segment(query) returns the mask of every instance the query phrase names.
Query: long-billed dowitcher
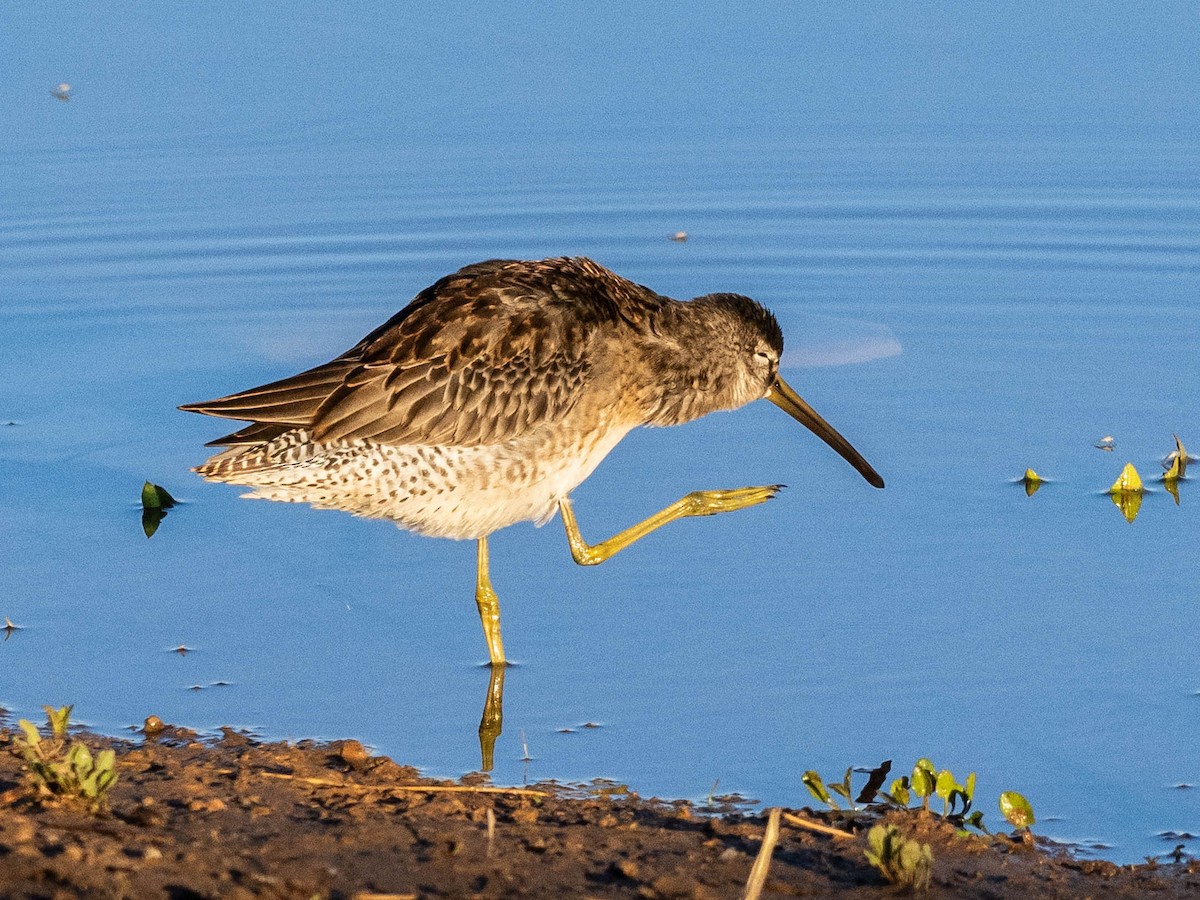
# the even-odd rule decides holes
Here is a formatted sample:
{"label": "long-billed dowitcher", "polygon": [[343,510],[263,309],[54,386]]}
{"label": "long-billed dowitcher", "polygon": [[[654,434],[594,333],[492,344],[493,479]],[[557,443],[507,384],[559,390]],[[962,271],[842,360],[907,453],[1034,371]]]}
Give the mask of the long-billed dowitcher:
{"label": "long-billed dowitcher", "polygon": [[424,289],[405,308],[334,360],[283,380],[181,409],[253,423],[210,444],[227,447],[195,470],[208,479],[252,486],[251,497],[296,502],[389,520],[420,534],[478,541],[476,599],[493,667],[505,665],[498,600],[489,578],[487,539],[496,530],[521,521],[544,522],[559,510],[575,562],[596,565],[669,521],[748,508],[775,496],[779,485],[693,492],[629,529],[593,546],[582,538],[568,497],[631,428],[677,424],[766,397],[822,438],[877,488],[884,482],[862,456],[779,377],[782,333],[772,314],[747,296],[714,293],[683,302],[664,297],[583,257],[535,261],[494,260],[470,265]]}

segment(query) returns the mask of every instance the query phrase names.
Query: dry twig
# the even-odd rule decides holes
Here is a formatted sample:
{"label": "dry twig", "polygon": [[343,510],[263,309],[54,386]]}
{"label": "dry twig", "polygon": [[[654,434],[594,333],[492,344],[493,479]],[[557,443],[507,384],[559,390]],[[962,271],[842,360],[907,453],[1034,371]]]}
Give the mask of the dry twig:
{"label": "dry twig", "polygon": [[824,825],[789,813],[784,813],[782,818],[790,824],[824,834],[826,834],[842,840],[853,840],[856,836],[853,834],[833,827]]}
{"label": "dry twig", "polygon": [[257,773],[265,777],[296,781],[319,787],[334,787],[342,790],[362,792],[375,792],[456,793],[483,793],[538,797],[548,797],[548,793],[531,789],[490,786],[450,785],[359,785],[354,783],[322,778],[299,776],[289,773],[265,772]]}
{"label": "dry twig", "polygon": [[781,809],[773,807],[770,811],[762,845],[751,870],[742,900],[758,900],[765,883],[771,859],[778,838]]}

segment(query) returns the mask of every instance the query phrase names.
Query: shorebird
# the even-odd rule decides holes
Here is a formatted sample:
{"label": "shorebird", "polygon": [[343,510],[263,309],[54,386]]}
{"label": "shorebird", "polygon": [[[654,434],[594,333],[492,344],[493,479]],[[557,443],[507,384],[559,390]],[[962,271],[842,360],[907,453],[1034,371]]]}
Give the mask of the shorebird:
{"label": "shorebird", "polygon": [[638,426],[670,426],[766,398],[822,438],[876,488],[885,483],[864,458],[778,375],[784,338],[773,314],[748,297],[729,293],[708,294],[685,302],[659,295],[585,258],[556,258],[537,261],[492,260],[467,266],[420,292],[408,305],[339,357],[297,375],[211,401],[185,405],[180,409],[252,423],[208,445],[227,447],[194,470],[207,479],[253,487],[249,497],[309,504],[392,521],[418,534],[477,541],[476,600],[493,668],[505,666],[498,599],[488,573],[488,535],[520,521],[544,523],[559,511],[574,561],[595,566],[670,521],[738,510],[762,503],[777,494],[780,484],[694,492],[607,540],[591,545],[582,538],[569,495],[630,430]]}

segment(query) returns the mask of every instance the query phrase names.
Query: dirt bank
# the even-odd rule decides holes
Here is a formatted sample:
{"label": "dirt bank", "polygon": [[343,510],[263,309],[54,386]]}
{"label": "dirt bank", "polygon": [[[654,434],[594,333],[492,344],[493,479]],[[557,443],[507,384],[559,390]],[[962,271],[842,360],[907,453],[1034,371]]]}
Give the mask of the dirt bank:
{"label": "dirt bank", "polygon": [[[763,815],[702,815],[686,803],[645,799],[609,786],[494,789],[481,775],[453,783],[422,778],[416,770],[367,753],[355,742],[282,744],[258,742],[231,731],[213,742],[171,727],[138,743],[81,734],[94,754],[107,747],[116,751],[119,780],[110,793],[109,810],[94,815],[80,805],[35,797],[15,747],[16,729],[0,730],[0,894],[5,897],[108,897],[161,898],[256,897],[554,897],[732,898],[740,896],[765,834]],[[1110,863],[1076,860],[1061,849],[1007,838],[962,837],[934,816],[893,813],[888,819],[933,848],[933,896],[993,898],[1070,897],[1180,897],[1200,894],[1200,863],[1119,867]],[[762,896],[887,897],[897,893],[864,858],[866,816],[853,838],[844,839],[793,825],[785,816]],[[795,810],[795,816],[842,826],[809,811]]]}

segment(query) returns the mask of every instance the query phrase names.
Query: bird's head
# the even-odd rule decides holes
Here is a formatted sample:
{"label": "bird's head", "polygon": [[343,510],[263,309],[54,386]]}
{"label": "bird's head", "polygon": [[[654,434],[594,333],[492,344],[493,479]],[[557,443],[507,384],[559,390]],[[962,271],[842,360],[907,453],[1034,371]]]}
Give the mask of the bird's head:
{"label": "bird's head", "polygon": [[768,399],[808,428],[836,451],[872,485],[881,488],[885,485],[882,478],[852,445],[789,386],[778,373],[783,349],[783,334],[773,314],[751,298],[736,294],[710,294],[696,299],[685,305],[694,308],[709,325],[727,357],[725,371],[734,373],[732,378],[724,378],[715,387],[714,408],[733,409],[762,398]]}

